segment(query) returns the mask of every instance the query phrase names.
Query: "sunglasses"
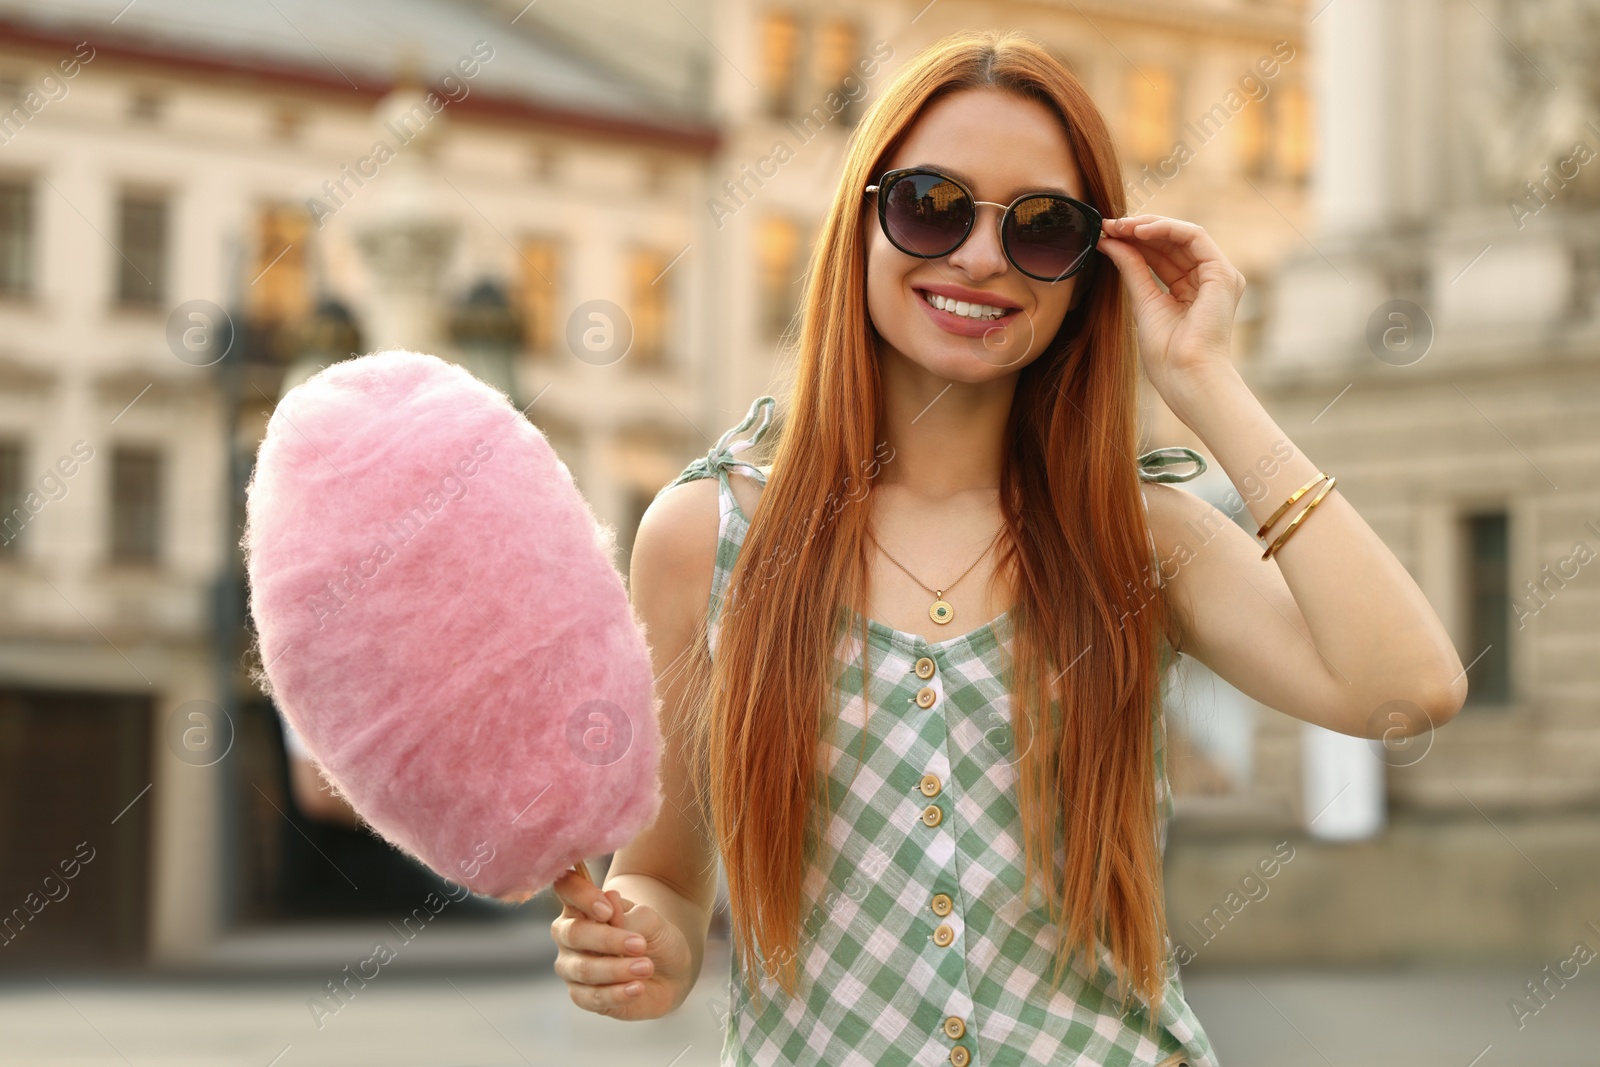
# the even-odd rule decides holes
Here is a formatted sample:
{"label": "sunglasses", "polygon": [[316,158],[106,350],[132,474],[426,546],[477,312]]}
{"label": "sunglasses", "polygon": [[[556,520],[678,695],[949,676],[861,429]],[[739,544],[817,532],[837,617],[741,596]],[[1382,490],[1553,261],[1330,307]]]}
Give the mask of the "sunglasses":
{"label": "sunglasses", "polygon": [[927,167],[915,167],[889,171],[863,192],[877,194],[877,214],[884,234],[897,249],[917,258],[934,259],[949,255],[962,245],[974,229],[977,205],[986,204],[1003,208],[1000,230],[1002,248],[1009,262],[1026,276],[1052,283],[1074,275],[1088,262],[1101,235],[1102,216],[1093,206],[1063,194],[1027,193],[1007,205],[977,200],[963,182]]}

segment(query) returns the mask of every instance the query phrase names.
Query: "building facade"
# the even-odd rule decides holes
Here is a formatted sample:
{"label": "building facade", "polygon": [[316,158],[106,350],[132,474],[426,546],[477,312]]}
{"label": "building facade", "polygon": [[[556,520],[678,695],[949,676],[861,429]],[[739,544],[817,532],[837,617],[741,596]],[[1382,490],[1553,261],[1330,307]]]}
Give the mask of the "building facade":
{"label": "building facade", "polygon": [[[5,780],[0,818],[6,961],[203,963],[229,927],[280,915],[281,844],[312,832],[287,803],[275,716],[251,685],[240,558],[243,483],[278,395],[317,366],[389,344],[432,350],[464,363],[531,409],[603,518],[618,525],[701,444],[682,414],[702,409],[706,277],[698,261],[672,262],[695,238],[694,211],[717,134],[695,114],[507,19],[455,5],[341,5],[350,21],[324,19],[315,4],[213,5],[203,12],[159,4],[0,7],[0,334],[0,774]],[[79,846],[94,855],[65,901],[39,913],[21,906]],[[601,337],[575,360],[565,342],[573,322]],[[617,342],[622,304],[632,309],[626,360]],[[597,318],[573,317],[587,301]]]}
{"label": "building facade", "polygon": [[[349,4],[341,22],[307,1],[273,6],[87,3],[0,9],[0,346],[0,854],[0,910],[25,899],[43,873],[77,859],[77,893],[5,930],[8,957],[205,965],[238,928],[342,911],[287,908],[313,884],[344,892],[313,848],[357,861],[292,809],[275,715],[253,689],[237,543],[248,468],[276,398],[323,364],[392,344],[438,351],[504,389],[549,437],[601,519],[617,529],[620,570],[649,498],[766,391],[784,395],[799,287],[854,124],[902,62],[945,33],[980,25],[1028,30],[1066,58],[1105,112],[1117,139],[1130,208],[1201,222],[1251,281],[1239,313],[1235,358],[1254,389],[1401,556],[1457,637],[1476,703],[1423,751],[1381,745],[1329,756],[1321,741],[1186,660],[1175,673],[1172,777],[1179,796],[1168,861],[1169,913],[1201,960],[1342,959],[1519,952],[1563,940],[1570,909],[1534,923],[1517,902],[1583,874],[1600,759],[1588,562],[1600,544],[1591,457],[1597,332],[1593,94],[1571,42],[1596,40],[1580,6],[1543,0],[1536,19],[1509,4],[1457,21],[1455,1],[1172,2],[610,3]],[[1300,851],[1248,924],[1213,918],[1241,875],[1291,837]],[[1324,784],[1376,806],[1380,823],[1342,842],[1318,840]],[[1143,447],[1202,444],[1149,394]],[[1486,924],[1441,879],[1480,880],[1502,902]],[[1233,487],[1216,467],[1189,487],[1221,507]],[[1428,885],[1440,906],[1405,903]]]}
{"label": "building facade", "polygon": [[[1587,566],[1600,552],[1600,514],[1595,445],[1600,412],[1600,229],[1600,132],[1591,54],[1600,41],[1600,17],[1585,3],[1339,2],[1313,23],[1319,151],[1309,227],[1272,278],[1270,314],[1248,378],[1295,441],[1323,467],[1404,564],[1447,626],[1469,675],[1468,705],[1444,731],[1371,747],[1390,824],[1385,832],[1349,847],[1312,850],[1302,877],[1285,879],[1280,923],[1263,924],[1236,949],[1279,958],[1390,959],[1559,958],[1598,908],[1600,680],[1594,661],[1600,598]],[[1326,775],[1330,798],[1351,776]],[[1339,876],[1337,895],[1315,884]]]}

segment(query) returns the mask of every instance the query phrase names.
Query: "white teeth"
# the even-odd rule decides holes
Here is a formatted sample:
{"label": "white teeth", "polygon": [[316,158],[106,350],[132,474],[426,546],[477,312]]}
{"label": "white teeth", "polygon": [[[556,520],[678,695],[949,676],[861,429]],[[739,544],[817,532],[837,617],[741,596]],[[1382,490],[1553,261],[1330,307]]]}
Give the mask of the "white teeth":
{"label": "white teeth", "polygon": [[1006,310],[993,306],[954,300],[934,293],[922,291],[923,298],[936,308],[964,317],[981,320],[996,319],[1007,314]]}

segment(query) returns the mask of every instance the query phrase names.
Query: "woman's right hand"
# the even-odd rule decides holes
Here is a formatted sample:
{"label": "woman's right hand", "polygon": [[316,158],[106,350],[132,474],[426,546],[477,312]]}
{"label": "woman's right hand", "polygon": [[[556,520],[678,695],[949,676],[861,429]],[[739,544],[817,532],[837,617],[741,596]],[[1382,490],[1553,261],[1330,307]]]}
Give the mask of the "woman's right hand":
{"label": "woman's right hand", "polygon": [[628,1021],[663,1017],[681,1001],[692,964],[689,944],[680,930],[650,906],[626,900],[615,890],[605,892],[570,869],[554,882],[552,889],[565,906],[550,928],[559,950],[553,971],[566,982],[573,1004],[596,1013]]}

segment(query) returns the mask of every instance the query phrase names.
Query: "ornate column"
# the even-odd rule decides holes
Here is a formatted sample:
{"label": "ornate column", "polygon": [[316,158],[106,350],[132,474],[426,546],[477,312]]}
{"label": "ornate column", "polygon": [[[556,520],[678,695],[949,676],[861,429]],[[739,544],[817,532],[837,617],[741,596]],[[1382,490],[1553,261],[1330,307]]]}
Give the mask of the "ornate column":
{"label": "ornate column", "polygon": [[[1319,159],[1314,188],[1317,226],[1311,237],[1321,251],[1301,258],[1294,275],[1282,283],[1299,297],[1299,307],[1278,319],[1278,358],[1346,358],[1370,308],[1381,302],[1383,282],[1376,264],[1360,262],[1346,250],[1384,228],[1393,217],[1394,186],[1390,145],[1397,133],[1391,55],[1405,55],[1404,41],[1396,41],[1407,25],[1384,0],[1338,0],[1314,12],[1309,34],[1317,68],[1315,92]],[[1308,833],[1325,839],[1362,839],[1381,833],[1385,823],[1385,765],[1368,740],[1304,723],[1301,732],[1303,805]],[[1305,335],[1307,328],[1326,337],[1322,352],[1317,354]],[[1298,318],[1297,337],[1285,336]],[[1321,258],[1330,256],[1338,270]]]}
{"label": "ornate column", "polygon": [[[401,347],[443,355],[446,340],[439,278],[455,244],[459,223],[438,205],[449,202],[455,194],[435,175],[430,155],[445,121],[444,110],[431,111],[428,100],[440,101],[413,80],[403,80],[375,109],[379,143],[391,150],[388,158],[377,163],[378,173],[367,181],[369,200],[356,227],[357,241],[374,283],[363,325],[369,348]],[[383,155],[374,145],[374,158]]]}

